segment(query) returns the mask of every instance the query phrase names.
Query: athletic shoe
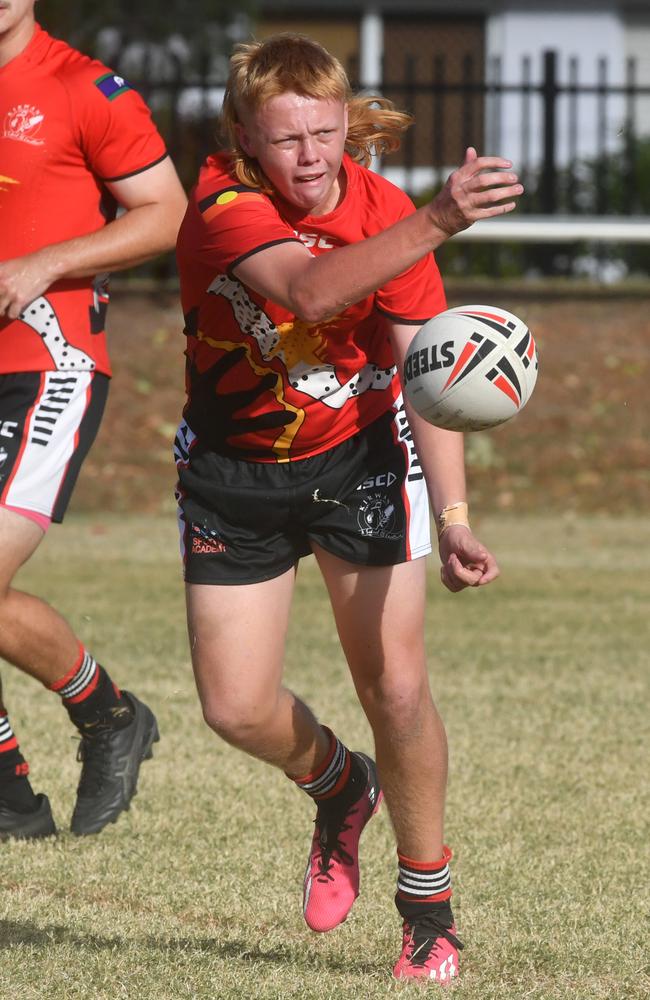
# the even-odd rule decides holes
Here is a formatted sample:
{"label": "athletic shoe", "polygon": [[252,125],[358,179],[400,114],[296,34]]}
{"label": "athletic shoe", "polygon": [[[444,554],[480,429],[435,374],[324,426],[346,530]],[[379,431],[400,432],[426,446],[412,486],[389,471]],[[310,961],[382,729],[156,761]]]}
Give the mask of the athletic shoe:
{"label": "athletic shoe", "polygon": [[459,957],[458,952],[463,946],[456,936],[455,924],[447,929],[433,913],[426,913],[420,918],[413,920],[404,920],[402,952],[393,969],[393,976],[397,979],[428,979],[437,982],[441,985],[448,985],[458,975]]}
{"label": "athletic shoe", "polygon": [[322,933],[331,930],[344,921],[359,893],[359,872],[358,847],[361,834],[369,820],[378,810],[382,797],[374,761],[362,753],[353,753],[354,758],[363,763],[368,775],[366,784],[360,798],[354,804],[336,807],[335,801],[319,803],[312,842],[304,881],[303,910],[305,921],[312,930]]}
{"label": "athletic shoe", "polygon": [[119,729],[103,728],[94,735],[83,735],[77,758],[83,765],[77,792],[77,799],[71,822],[71,831],[79,836],[100,832],[108,823],[115,822],[122,811],[128,810],[131,800],[136,793],[139,771],[142,761],[153,757],[152,744],[159,740],[157,722],[150,709],[129,692],[123,691],[124,696],[133,710],[133,719],[126,727]]}
{"label": "athletic shoe", "polygon": [[56,828],[47,796],[39,793],[36,797],[37,804],[34,810],[27,812],[19,812],[12,810],[8,804],[0,802],[0,841],[12,839],[36,839],[56,835]]}

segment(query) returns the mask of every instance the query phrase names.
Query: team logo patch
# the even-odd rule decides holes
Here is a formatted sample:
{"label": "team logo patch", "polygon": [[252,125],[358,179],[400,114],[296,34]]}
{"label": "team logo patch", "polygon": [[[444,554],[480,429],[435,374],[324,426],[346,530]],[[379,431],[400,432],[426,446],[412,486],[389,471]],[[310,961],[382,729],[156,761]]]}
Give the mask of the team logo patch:
{"label": "team logo patch", "polygon": [[[44,140],[38,137],[43,122],[44,116],[37,107],[29,104],[20,104],[9,111],[4,119],[3,132],[4,137],[34,145],[44,145]],[[11,178],[3,178],[4,181],[11,181]]]}
{"label": "team logo patch", "polygon": [[108,100],[113,100],[127,91],[132,89],[129,83],[127,83],[123,77],[109,72],[103,75],[94,81],[95,85]]}
{"label": "team logo patch", "polygon": [[192,554],[211,554],[226,552],[226,546],[216,533],[202,525],[195,523],[191,523],[191,540],[192,538],[191,550]]}
{"label": "team logo patch", "polygon": [[237,185],[208,195],[198,203],[199,210],[206,222],[212,219],[226,210],[235,206],[240,206],[247,202],[264,202],[266,198],[261,194],[244,185]]}
{"label": "team logo patch", "polygon": [[360,504],[357,515],[357,521],[361,535],[365,537],[379,537],[392,540],[400,539],[404,533],[395,529],[399,527],[396,523],[398,515],[394,504],[388,495],[382,492],[376,492],[368,495]]}

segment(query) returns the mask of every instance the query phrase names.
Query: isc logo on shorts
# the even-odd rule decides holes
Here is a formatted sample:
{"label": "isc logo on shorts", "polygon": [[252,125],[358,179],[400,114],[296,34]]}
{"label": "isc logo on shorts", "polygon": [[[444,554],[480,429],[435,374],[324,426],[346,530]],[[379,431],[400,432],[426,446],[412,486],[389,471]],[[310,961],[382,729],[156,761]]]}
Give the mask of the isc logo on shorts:
{"label": "isc logo on shorts", "polygon": [[380,487],[389,487],[395,482],[397,478],[395,474],[391,472],[388,472],[366,479],[357,487],[357,491],[373,489]]}

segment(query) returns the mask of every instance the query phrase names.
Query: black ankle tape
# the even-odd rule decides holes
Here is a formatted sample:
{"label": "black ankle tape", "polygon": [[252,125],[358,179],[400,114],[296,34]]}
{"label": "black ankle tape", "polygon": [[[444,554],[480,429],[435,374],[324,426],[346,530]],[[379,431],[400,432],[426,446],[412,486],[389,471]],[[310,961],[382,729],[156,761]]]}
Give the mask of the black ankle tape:
{"label": "black ankle tape", "polygon": [[454,923],[454,919],[452,910],[450,900],[422,903],[404,899],[397,895],[395,897],[395,904],[402,918],[410,922],[414,920],[423,918],[428,914],[434,915],[439,922],[446,928],[450,928]]}

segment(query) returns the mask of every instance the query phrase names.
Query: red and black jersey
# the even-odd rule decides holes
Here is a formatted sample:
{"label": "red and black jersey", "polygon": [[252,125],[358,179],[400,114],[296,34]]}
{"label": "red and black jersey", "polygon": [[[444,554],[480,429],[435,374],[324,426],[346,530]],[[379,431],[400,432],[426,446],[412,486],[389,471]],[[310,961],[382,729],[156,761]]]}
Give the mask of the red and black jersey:
{"label": "red and black jersey", "polygon": [[387,332],[388,320],[418,326],[446,307],[443,287],[432,253],[373,294],[323,322],[310,325],[233,277],[238,262],[281,241],[301,241],[315,256],[378,234],[415,210],[406,194],[377,174],[357,164],[346,153],[343,164],[347,180],[344,197],[333,212],[320,216],[305,215],[282,200],[237,183],[225,155],[210,157],[203,166],[179,234],[177,254],[188,343],[186,420],[201,442],[219,452],[258,461],[285,461],[315,455],[346,440],[390,409],[401,389]]}
{"label": "red and black jersey", "polygon": [[[152,167],[168,154],[143,100],[120,76],[37,27],[31,41],[19,55],[0,69],[0,260],[14,259],[49,245],[95,232],[115,217],[116,206],[104,182],[121,180]],[[110,374],[104,334],[105,289],[90,278],[58,281],[24,311],[24,318],[13,321],[0,317],[0,373],[60,369],[91,369]]]}

